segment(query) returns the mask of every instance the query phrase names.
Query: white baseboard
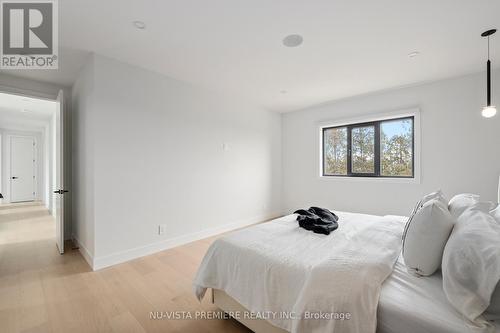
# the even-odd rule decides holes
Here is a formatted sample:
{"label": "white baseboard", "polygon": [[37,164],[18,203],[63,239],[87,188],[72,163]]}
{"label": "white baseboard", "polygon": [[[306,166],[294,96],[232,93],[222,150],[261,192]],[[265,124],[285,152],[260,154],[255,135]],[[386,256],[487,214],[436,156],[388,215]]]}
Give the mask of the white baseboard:
{"label": "white baseboard", "polygon": [[93,268],[94,264],[94,260],[93,256],[83,244],[75,237],[73,237],[73,241],[78,248],[80,253],[92,269],[94,270]]}
{"label": "white baseboard", "polygon": [[89,260],[94,264],[90,266],[94,269],[92,270],[97,270],[148,255],[199,240],[244,227],[281,216],[282,214],[275,213],[277,214],[267,214],[219,226],[206,229],[196,232],[168,239],[158,242],[114,253],[109,255],[93,258],[89,255]]}

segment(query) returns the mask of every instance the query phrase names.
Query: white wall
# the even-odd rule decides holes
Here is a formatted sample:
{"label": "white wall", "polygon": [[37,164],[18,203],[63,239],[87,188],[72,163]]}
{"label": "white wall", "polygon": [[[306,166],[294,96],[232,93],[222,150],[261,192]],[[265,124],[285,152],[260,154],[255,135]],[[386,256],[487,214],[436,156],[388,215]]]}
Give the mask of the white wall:
{"label": "white wall", "polygon": [[[312,205],[324,206],[334,210],[341,210],[379,214],[395,214],[408,215],[415,202],[425,193],[441,188],[448,197],[461,192],[480,193],[485,200],[496,200],[496,193],[500,171],[500,114],[491,119],[482,118],[480,113],[485,101],[485,74],[477,74],[459,78],[346,99],[341,101],[283,115],[283,205],[286,212]],[[421,111],[421,182],[416,184],[374,180],[348,180],[326,179],[318,177],[319,163],[317,157],[318,124],[339,119],[384,113],[417,106]],[[493,73],[493,101],[500,105],[500,70]]]}
{"label": "white wall", "polygon": [[73,191],[72,196],[72,227],[73,237],[78,241],[81,252],[87,261],[92,265],[95,249],[95,219],[94,204],[95,200],[94,185],[94,137],[96,133],[95,129],[97,122],[92,119],[96,111],[93,105],[94,85],[94,73],[95,69],[94,62],[94,58],[90,57],[85,65],[80,72],[78,78],[72,88],[72,174],[73,177],[72,184]]}
{"label": "white wall", "polygon": [[[93,203],[89,203],[76,214],[77,223],[76,238],[81,238],[80,230],[91,230],[90,224],[95,224],[94,268],[97,268],[233,228],[262,220],[280,213],[281,173],[281,116],[228,96],[222,96],[164,76],[99,56],[93,56],[80,76],[78,84],[74,86],[75,136],[76,144],[74,149],[75,163],[86,167],[91,176],[83,177],[84,170],[74,174],[76,195],[91,197],[88,193],[93,193]],[[158,235],[159,224],[166,224],[166,234]],[[85,178],[85,190],[75,183]],[[75,206],[81,200],[75,197]],[[222,149],[225,143],[228,150]]]}
{"label": "white wall", "polygon": [[63,89],[68,103],[70,100],[71,92],[69,87],[60,86],[46,82],[32,80],[14,76],[5,74],[6,73],[0,73],[0,90],[3,91],[15,94],[24,94],[29,93],[30,96],[34,97],[49,98],[56,99],[58,94],[59,90]]}

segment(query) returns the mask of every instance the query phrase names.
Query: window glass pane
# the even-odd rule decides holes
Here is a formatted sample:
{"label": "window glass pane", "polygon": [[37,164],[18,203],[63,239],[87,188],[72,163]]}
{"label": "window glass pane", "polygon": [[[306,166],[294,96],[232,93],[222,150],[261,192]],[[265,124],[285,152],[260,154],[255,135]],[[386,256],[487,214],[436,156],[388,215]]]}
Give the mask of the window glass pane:
{"label": "window glass pane", "polygon": [[405,119],[381,122],[380,128],[381,136],[381,176],[406,176],[411,177],[413,174],[413,121],[410,117],[409,119]]}
{"label": "window glass pane", "polygon": [[342,127],[340,128],[332,128],[324,130],[324,140],[323,144],[324,150],[324,174],[329,175],[347,175],[347,127]]}
{"label": "window glass pane", "polygon": [[375,173],[374,157],[375,157],[374,151],[375,131],[374,126],[367,126],[365,127],[356,127],[352,129],[351,136],[352,147],[351,148],[351,163],[352,173]]}

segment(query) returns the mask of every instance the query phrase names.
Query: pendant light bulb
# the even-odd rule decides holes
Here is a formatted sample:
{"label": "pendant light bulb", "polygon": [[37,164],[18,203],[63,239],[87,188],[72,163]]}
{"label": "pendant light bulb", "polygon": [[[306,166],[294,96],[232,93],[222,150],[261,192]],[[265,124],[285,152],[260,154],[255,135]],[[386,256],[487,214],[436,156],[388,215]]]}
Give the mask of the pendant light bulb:
{"label": "pendant light bulb", "polygon": [[482,116],[486,118],[490,118],[495,116],[497,112],[496,107],[494,106],[487,106],[483,108],[482,112]]}

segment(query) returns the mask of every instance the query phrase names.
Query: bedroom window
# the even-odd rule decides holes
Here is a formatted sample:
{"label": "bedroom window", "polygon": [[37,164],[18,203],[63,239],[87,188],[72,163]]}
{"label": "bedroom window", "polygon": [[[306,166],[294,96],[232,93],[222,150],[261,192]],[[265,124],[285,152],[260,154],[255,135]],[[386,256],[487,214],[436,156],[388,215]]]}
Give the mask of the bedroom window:
{"label": "bedroom window", "polygon": [[388,119],[363,123],[356,123],[339,126],[322,128],[322,176],[377,177],[406,178],[414,178],[414,116],[400,118]]}

